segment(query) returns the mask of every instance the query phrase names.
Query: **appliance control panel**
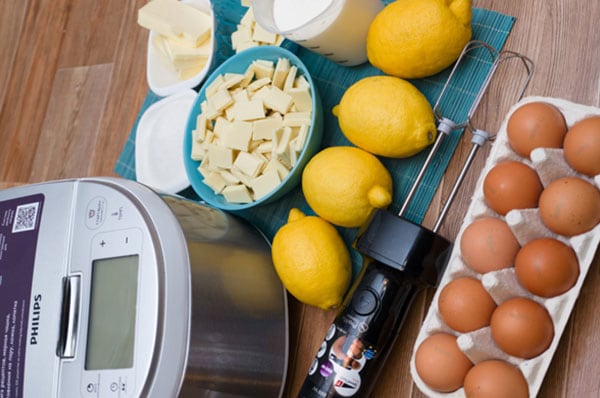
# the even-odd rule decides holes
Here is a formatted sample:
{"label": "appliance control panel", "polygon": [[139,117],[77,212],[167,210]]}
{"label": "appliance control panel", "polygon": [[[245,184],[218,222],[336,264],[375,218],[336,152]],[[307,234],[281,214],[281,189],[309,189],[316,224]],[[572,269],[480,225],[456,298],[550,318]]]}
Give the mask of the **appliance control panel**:
{"label": "appliance control panel", "polygon": [[80,183],[76,193],[72,241],[67,277],[81,276],[79,313],[74,316],[76,325],[71,332],[66,325],[70,322],[63,309],[61,333],[67,337],[72,333],[76,346],[73,357],[62,357],[59,379],[59,396],[103,397],[127,397],[138,396],[150,365],[158,319],[158,293],[159,286],[156,253],[144,211],[124,193],[109,186],[92,183]]}
{"label": "appliance control panel", "polygon": [[47,396],[74,397],[130,397],[139,395],[151,365],[158,324],[160,284],[158,269],[159,260],[149,217],[135,199],[108,184],[81,180],[66,180],[59,182],[26,186],[0,193],[0,364],[0,395],[32,397]]}

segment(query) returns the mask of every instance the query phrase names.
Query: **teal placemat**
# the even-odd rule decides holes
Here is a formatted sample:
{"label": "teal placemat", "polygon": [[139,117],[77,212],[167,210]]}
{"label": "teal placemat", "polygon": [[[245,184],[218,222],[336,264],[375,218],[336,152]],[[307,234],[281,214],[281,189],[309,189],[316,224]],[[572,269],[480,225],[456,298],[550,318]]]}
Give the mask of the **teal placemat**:
{"label": "teal placemat", "polygon": [[[352,67],[343,67],[286,40],[283,45],[297,55],[309,69],[322,100],[324,115],[324,138],[322,146],[351,145],[340,131],[337,120],[331,113],[333,106],[338,104],[345,90],[355,82],[366,76],[381,74],[379,70],[368,64]],[[440,104],[440,109],[443,116],[460,123],[466,120],[468,112],[491,66],[491,60],[486,49],[471,51],[452,78]],[[462,130],[454,130],[443,142],[404,216],[415,223],[421,223],[441,179],[461,137]],[[270,239],[286,220],[290,209],[295,206],[308,214],[312,213],[298,187],[277,202],[246,211],[241,215],[259,228]],[[515,21],[514,17],[482,9],[474,8],[472,22],[473,40],[480,40],[498,50],[502,49]],[[212,69],[234,54],[229,37],[246,11],[240,4],[239,0],[220,0],[213,3],[217,24],[215,34],[218,51]],[[408,159],[380,158],[394,178],[394,199],[389,211],[398,212],[427,155],[425,151]],[[115,172],[126,178],[135,179],[135,135],[140,117],[149,106],[162,98],[149,91],[115,167]],[[432,105],[436,102],[450,73],[449,69],[431,77],[411,81],[428,99]],[[356,234],[356,229],[338,228],[350,248]],[[360,270],[361,258],[352,248],[354,275]],[[189,189],[180,194],[198,200],[193,190]]]}

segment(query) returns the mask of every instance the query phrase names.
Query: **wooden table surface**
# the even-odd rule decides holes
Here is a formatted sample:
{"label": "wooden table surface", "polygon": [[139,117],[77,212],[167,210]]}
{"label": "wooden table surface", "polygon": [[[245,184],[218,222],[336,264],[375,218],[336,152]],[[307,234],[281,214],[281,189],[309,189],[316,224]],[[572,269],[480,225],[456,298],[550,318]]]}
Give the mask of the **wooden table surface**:
{"label": "wooden table surface", "polygon": [[[148,90],[145,78],[145,49],[148,32],[136,25],[136,15],[144,0],[111,0],[89,1],[67,0],[24,0],[0,2],[0,100],[0,188],[13,184],[81,176],[114,175],[113,168]],[[525,94],[556,97],[587,105],[600,106],[600,34],[598,30],[600,2],[596,0],[531,0],[527,1],[473,0],[473,5],[516,16],[517,20],[505,48],[528,56],[535,64],[535,74]],[[589,272],[540,392],[539,397],[600,397],[600,319],[596,312],[600,297],[600,262],[598,254]],[[335,314],[303,306],[290,298],[290,359],[285,396],[295,396],[318,346]],[[419,327],[433,294],[430,289],[417,297],[400,336],[386,364],[375,392],[376,397],[423,397],[413,383],[409,371],[410,356]],[[474,118],[474,125],[494,132],[515,99],[517,88],[522,81],[517,68],[507,67],[500,71]],[[453,240],[462,222],[476,179],[485,160],[485,150],[480,152],[441,231],[443,236]],[[466,141],[458,150],[436,196],[424,224],[430,227],[470,146]]]}

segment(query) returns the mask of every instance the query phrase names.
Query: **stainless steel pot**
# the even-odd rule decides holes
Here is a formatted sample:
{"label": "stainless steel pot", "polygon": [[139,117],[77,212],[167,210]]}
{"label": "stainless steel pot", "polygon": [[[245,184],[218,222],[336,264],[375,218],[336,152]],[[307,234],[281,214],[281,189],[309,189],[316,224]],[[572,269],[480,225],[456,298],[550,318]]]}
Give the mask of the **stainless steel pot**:
{"label": "stainless steel pot", "polygon": [[241,219],[203,204],[168,195],[161,195],[178,219],[186,239],[189,255],[192,280],[192,302],[191,329],[187,367],[181,393],[181,397],[281,397],[287,368],[288,346],[288,326],[286,294],[272,266],[269,244],[261,233]]}

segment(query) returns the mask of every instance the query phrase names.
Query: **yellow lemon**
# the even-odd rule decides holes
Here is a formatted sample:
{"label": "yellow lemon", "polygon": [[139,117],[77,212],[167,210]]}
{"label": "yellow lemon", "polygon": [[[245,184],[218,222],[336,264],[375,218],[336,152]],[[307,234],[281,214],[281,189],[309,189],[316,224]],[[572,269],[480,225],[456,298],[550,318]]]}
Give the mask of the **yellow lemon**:
{"label": "yellow lemon", "polygon": [[335,227],[318,216],[307,216],[298,209],[292,208],[289,214],[288,222],[279,229],[272,240],[272,259],[277,273],[288,292],[301,302],[327,310],[337,307],[342,303],[344,295],[348,289],[351,279],[352,271],[350,255],[347,247]]}
{"label": "yellow lemon", "polygon": [[302,177],[302,190],[307,202],[316,214],[333,224],[344,227],[359,227],[365,223],[374,209],[387,207],[392,202],[392,180],[389,172],[376,156],[359,148],[347,146],[335,146],[324,149],[311,158],[304,169]]}
{"label": "yellow lemon", "polygon": [[375,17],[370,26],[367,37],[367,55],[370,63],[387,74],[409,79],[426,77],[439,72],[453,63],[459,56],[462,50],[472,35],[471,27],[472,9],[470,0],[398,0],[389,4]]}
{"label": "yellow lemon", "polygon": [[431,144],[435,140],[437,133],[434,114],[431,106],[426,98],[416,87],[406,80],[391,76],[371,76],[358,81],[348,88],[342,97],[340,102],[332,111],[338,118],[338,123],[343,134],[355,145],[374,154],[388,157],[399,158],[412,156]]}

